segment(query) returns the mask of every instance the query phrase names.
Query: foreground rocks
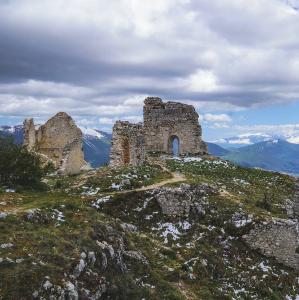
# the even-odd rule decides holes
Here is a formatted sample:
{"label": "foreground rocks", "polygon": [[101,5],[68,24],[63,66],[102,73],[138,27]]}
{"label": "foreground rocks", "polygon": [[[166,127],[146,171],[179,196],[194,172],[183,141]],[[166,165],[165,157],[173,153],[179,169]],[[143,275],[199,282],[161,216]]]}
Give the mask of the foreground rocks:
{"label": "foreground rocks", "polygon": [[269,257],[273,257],[277,259],[280,263],[284,264],[299,271],[299,263],[298,240],[299,236],[298,229],[298,222],[294,220],[276,219],[270,223],[257,225],[249,234],[244,236],[244,240],[248,243],[250,247],[256,250]]}
{"label": "foreground rocks", "polygon": [[34,151],[40,155],[45,164],[51,162],[58,173],[66,175],[77,174],[84,170],[91,169],[85,161],[82,146],[82,132],[76,125],[72,118],[64,112],[60,112],[50,119],[36,130],[33,119],[26,119],[24,122],[24,146],[30,151]]}
{"label": "foreground rocks", "polygon": [[205,198],[206,195],[215,193],[218,191],[213,187],[207,184],[203,184],[192,186],[186,184],[182,184],[177,188],[164,188],[158,189],[154,191],[155,198],[162,210],[163,214],[170,216],[185,216],[187,217],[192,209],[196,211],[199,214],[204,214],[205,210],[204,206],[206,205]]}
{"label": "foreground rocks", "polygon": [[250,247],[269,257],[274,257],[281,263],[294,269],[299,271],[299,224],[298,220],[299,216],[299,183],[298,180],[295,184],[295,190],[294,201],[290,201],[286,208],[289,219],[282,219],[274,218],[270,222],[259,224],[246,235],[243,237]]}

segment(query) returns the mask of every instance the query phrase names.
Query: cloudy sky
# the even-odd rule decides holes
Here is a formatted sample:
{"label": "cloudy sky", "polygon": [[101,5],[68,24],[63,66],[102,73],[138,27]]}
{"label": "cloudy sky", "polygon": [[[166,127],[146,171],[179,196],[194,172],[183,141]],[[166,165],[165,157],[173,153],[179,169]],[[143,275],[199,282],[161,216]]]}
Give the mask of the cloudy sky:
{"label": "cloudy sky", "polygon": [[59,111],[65,111],[73,116],[80,125],[109,130],[116,119],[126,119],[135,122],[141,121],[143,99],[147,96],[159,96],[164,99],[193,104],[199,113],[205,138],[209,140],[245,132],[294,131],[299,130],[299,0],[124,0],[0,0],[0,125],[20,123],[24,117],[33,116],[40,122]]}

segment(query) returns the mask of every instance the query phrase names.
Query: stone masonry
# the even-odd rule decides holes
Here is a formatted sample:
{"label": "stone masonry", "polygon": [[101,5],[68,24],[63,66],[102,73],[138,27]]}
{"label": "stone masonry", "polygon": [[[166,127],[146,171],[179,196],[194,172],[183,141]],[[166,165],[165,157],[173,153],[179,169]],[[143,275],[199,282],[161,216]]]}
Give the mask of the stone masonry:
{"label": "stone masonry", "polygon": [[173,155],[173,142],[175,138],[178,142],[179,156],[199,156],[207,154],[207,148],[201,137],[202,133],[201,127],[198,122],[198,115],[193,106],[175,102],[168,102],[164,103],[160,98],[154,97],[147,97],[144,102],[144,108],[143,112],[144,124],[132,124],[128,122],[117,121],[113,128],[111,153],[110,154],[110,165],[115,166],[128,165],[126,164],[135,165],[142,164],[145,160],[147,155],[155,154],[162,155]]}
{"label": "stone masonry", "polygon": [[160,98],[154,97],[149,97],[145,99],[144,112],[144,123],[145,145],[146,152],[149,153],[172,154],[172,142],[174,138],[177,138],[179,142],[179,156],[199,156],[207,153],[207,149],[206,144],[201,140],[202,132],[201,127],[198,122],[198,115],[193,106],[175,102],[168,102],[164,103]]}
{"label": "stone masonry", "polygon": [[126,121],[117,121],[113,127],[112,142],[112,150],[110,156],[110,164],[116,166],[129,164],[135,166],[143,163],[145,158],[144,145],[144,133],[142,124],[132,124]]}
{"label": "stone masonry", "polygon": [[81,170],[88,168],[88,164],[85,162],[82,147],[82,132],[76,125],[72,118],[64,112],[60,112],[50,119],[36,130],[35,128],[33,119],[26,119],[24,122],[24,145],[29,150],[38,153],[45,162],[52,162],[54,166],[58,171],[58,173],[67,175],[80,173]]}

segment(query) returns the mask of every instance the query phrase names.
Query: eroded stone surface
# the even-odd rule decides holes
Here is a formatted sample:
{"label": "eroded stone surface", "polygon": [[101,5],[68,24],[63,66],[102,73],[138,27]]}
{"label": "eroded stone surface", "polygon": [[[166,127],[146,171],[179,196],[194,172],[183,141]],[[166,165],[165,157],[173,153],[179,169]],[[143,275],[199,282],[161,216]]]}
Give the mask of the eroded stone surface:
{"label": "eroded stone surface", "polygon": [[142,164],[145,160],[148,154],[160,154],[172,155],[174,151],[173,146],[173,141],[175,138],[178,142],[178,152],[179,156],[200,156],[208,153],[206,145],[202,140],[202,132],[201,127],[198,122],[198,115],[193,106],[175,102],[168,102],[164,103],[160,98],[152,97],[147,97],[144,103],[144,124],[132,124],[128,122],[117,121],[113,129],[112,144],[110,156],[110,165],[114,166],[131,165],[135,165]]}
{"label": "eroded stone surface", "polygon": [[145,99],[144,112],[144,123],[145,145],[146,151],[149,153],[153,152],[172,155],[172,139],[177,138],[179,142],[179,155],[184,156],[189,155],[193,156],[207,154],[207,149],[206,144],[201,140],[202,130],[198,122],[198,115],[193,106],[176,102],[168,102],[164,103],[160,98],[154,97],[149,97]]}
{"label": "eroded stone surface", "polygon": [[128,122],[122,121],[117,121],[113,128],[112,140],[112,144],[110,156],[110,164],[113,166],[127,165],[128,164],[136,166],[143,163],[145,158],[144,143],[144,133],[142,124],[132,124]]}
{"label": "eroded stone surface", "polygon": [[298,222],[294,220],[275,219],[275,220],[267,224],[263,224],[256,226],[251,230],[249,234],[243,237],[245,241],[249,244],[251,248],[258,250],[263,254],[269,257],[275,257],[279,262],[284,264],[295,269],[299,270],[299,265],[298,242],[299,235],[298,234]]}
{"label": "eroded stone surface", "polygon": [[294,218],[295,216],[298,220],[299,218],[299,180],[297,180],[297,182],[295,184],[295,190],[294,203],[293,210]]}
{"label": "eroded stone surface", "polygon": [[257,225],[250,231],[248,235],[243,236],[244,240],[248,243],[251,248],[258,250],[263,254],[267,256],[276,258],[280,262],[299,271],[299,198],[299,180],[295,184],[295,190],[294,201],[288,201],[287,207],[286,207],[289,219],[274,219],[266,224]]}
{"label": "eroded stone surface", "polygon": [[60,112],[50,119],[36,130],[34,124],[33,119],[26,119],[24,122],[24,144],[30,151],[34,151],[39,154],[46,161],[51,161],[60,174],[76,174],[80,172],[82,168],[85,168],[87,164],[84,159],[84,156],[82,148],[82,132],[76,125],[72,118],[64,112]]}
{"label": "eroded stone surface", "polygon": [[186,184],[182,184],[177,188],[161,188],[154,191],[154,197],[158,203],[161,208],[163,214],[170,216],[188,216],[191,210],[193,209],[195,213],[202,215],[206,214],[205,213],[205,208],[207,204],[204,197],[208,194],[217,193],[216,189],[206,184],[202,184],[194,186],[191,186]]}

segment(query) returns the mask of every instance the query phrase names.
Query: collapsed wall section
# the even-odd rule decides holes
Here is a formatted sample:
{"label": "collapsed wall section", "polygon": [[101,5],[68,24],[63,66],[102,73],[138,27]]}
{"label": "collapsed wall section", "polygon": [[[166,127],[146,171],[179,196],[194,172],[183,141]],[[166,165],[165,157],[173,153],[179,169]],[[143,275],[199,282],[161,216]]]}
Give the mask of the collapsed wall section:
{"label": "collapsed wall section", "polygon": [[85,161],[82,146],[82,132],[76,125],[72,118],[64,112],[60,112],[50,119],[36,130],[34,126],[33,119],[26,119],[24,122],[24,145],[29,150],[40,154],[43,159],[52,162],[55,168],[59,173],[68,175],[80,173],[83,168],[86,168],[87,164]]}
{"label": "collapsed wall section", "polygon": [[144,131],[145,149],[147,153],[156,153],[172,155],[173,154],[172,143],[174,139],[177,139],[179,144],[179,156],[185,156],[191,155],[194,156],[207,154],[207,149],[206,145],[202,140],[202,129],[198,122],[198,115],[193,106],[176,102],[168,102],[164,103],[159,97],[149,97],[145,99],[143,112],[144,122]]}
{"label": "collapsed wall section", "polygon": [[113,127],[112,138],[112,143],[110,155],[110,166],[116,166],[131,165],[136,166],[143,163],[145,158],[144,145],[144,133],[142,124],[133,124],[126,121],[117,121]]}

